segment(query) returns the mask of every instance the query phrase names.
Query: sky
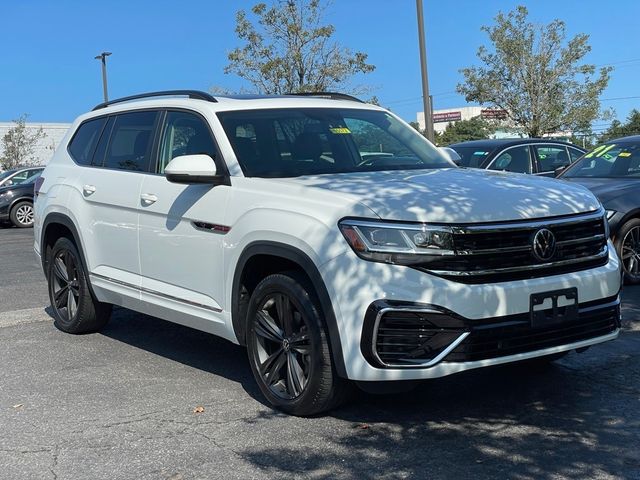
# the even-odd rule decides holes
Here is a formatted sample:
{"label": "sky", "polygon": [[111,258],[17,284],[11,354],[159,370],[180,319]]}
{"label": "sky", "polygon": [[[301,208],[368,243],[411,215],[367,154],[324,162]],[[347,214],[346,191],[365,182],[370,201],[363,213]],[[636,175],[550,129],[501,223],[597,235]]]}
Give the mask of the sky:
{"label": "sky", "polygon": [[[8,121],[26,113],[33,122],[69,122],[102,101],[101,63],[93,58],[103,50],[114,53],[108,59],[109,97],[115,98],[148,91],[171,89],[208,89],[216,85],[234,91],[249,87],[240,78],[223,74],[228,52],[240,44],[234,32],[236,10],[250,8],[258,0],[153,0],[83,0],[0,0],[0,121]],[[636,33],[640,2],[633,0],[600,1],[498,0],[424,0],[425,23],[430,87],[436,109],[466,106],[463,98],[455,93],[456,84],[461,81],[460,69],[477,63],[476,50],[488,40],[479,27],[491,24],[498,11],[509,11],[519,4],[526,4],[533,22],[548,23],[558,17],[566,22],[569,37],[582,32],[590,35],[591,52],[585,60],[598,66],[611,65],[615,67],[608,87],[602,96],[602,106],[614,108],[617,117],[623,120],[632,108],[640,107],[640,50]],[[335,40],[353,50],[365,52],[376,69],[373,73],[353,79],[354,84],[368,86],[381,103],[408,121],[414,121],[421,108],[421,82],[417,37],[416,4],[413,0],[333,0],[326,12],[326,22],[336,26]],[[596,119],[594,130],[604,130],[609,123]]]}

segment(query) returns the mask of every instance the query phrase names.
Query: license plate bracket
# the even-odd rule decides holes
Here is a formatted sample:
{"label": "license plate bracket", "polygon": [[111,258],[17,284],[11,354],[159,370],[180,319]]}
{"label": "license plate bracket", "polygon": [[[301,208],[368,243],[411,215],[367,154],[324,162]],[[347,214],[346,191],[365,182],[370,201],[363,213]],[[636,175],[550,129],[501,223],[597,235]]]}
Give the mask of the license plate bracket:
{"label": "license plate bracket", "polygon": [[538,293],[530,295],[530,306],[531,328],[542,328],[560,323],[567,323],[577,321],[579,309],[577,288],[572,288],[562,289],[551,291]]}

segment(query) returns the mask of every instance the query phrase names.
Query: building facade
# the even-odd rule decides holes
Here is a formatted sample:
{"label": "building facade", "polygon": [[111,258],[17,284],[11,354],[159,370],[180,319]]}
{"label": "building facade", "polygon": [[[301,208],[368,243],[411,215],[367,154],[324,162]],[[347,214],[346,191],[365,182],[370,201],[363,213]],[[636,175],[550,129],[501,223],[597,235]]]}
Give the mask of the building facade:
{"label": "building facade", "polygon": [[[523,135],[511,126],[505,110],[493,109],[477,106],[466,106],[464,107],[434,110],[433,114],[434,130],[437,134],[443,133],[450,123],[455,123],[462,120],[469,120],[475,117],[480,117],[484,119],[497,122],[499,127],[494,136],[498,138],[503,137],[519,137]],[[417,120],[420,130],[424,131],[426,127],[424,112],[417,112]]]}
{"label": "building facade", "polygon": [[[45,135],[39,140],[34,149],[33,154],[34,158],[31,163],[35,165],[46,165],[71,125],[70,123],[26,123],[25,126],[28,134],[35,134],[41,127]],[[16,124],[13,122],[0,122],[0,140],[8,133],[10,129],[15,128]],[[0,157],[2,156],[4,148],[2,140],[0,143]]]}

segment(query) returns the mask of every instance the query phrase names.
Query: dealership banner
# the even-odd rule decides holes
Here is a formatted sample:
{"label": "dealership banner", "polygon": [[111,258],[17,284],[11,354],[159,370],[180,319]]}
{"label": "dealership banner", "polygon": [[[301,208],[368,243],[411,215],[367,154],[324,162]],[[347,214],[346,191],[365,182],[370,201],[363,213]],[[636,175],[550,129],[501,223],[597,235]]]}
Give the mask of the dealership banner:
{"label": "dealership banner", "polygon": [[452,111],[454,112],[437,113],[433,114],[433,122],[436,123],[446,122],[459,121],[461,120],[461,111]]}

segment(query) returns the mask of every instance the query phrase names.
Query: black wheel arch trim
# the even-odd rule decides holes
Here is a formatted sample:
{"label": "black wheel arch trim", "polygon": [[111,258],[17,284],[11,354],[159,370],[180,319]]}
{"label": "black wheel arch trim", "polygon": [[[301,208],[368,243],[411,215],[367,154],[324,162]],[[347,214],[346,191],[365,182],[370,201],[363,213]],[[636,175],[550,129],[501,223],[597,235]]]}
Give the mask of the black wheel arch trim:
{"label": "black wheel arch trim", "polygon": [[283,258],[300,265],[310,280],[320,303],[328,331],[330,345],[335,367],[339,376],[347,378],[346,369],[340,341],[340,334],[331,300],[321,275],[315,264],[308,255],[299,249],[290,245],[271,241],[258,241],[251,243],[245,247],[240,256],[235,268],[232,287],[232,300],[231,311],[233,328],[238,340],[242,346],[246,344],[244,323],[240,316],[240,283],[243,271],[248,261],[256,255],[269,255]]}
{"label": "black wheel arch trim", "polygon": [[48,267],[46,251],[43,251],[45,244],[46,233],[50,224],[58,224],[62,225],[68,229],[73,237],[72,239],[76,246],[79,253],[82,266],[87,277],[87,284],[92,295],[95,299],[95,294],[89,278],[90,273],[87,267],[87,264],[84,253],[84,249],[81,242],[77,227],[71,218],[61,213],[51,212],[45,218],[42,227],[40,241],[40,252],[42,267],[46,278]]}

